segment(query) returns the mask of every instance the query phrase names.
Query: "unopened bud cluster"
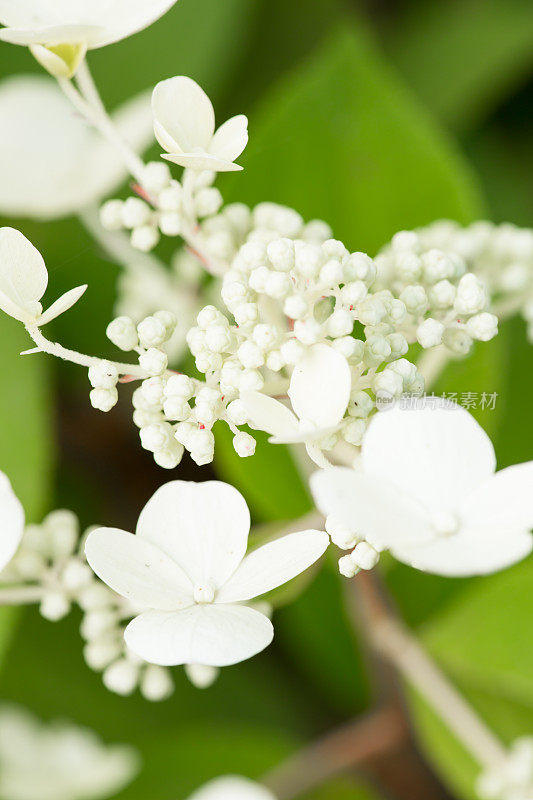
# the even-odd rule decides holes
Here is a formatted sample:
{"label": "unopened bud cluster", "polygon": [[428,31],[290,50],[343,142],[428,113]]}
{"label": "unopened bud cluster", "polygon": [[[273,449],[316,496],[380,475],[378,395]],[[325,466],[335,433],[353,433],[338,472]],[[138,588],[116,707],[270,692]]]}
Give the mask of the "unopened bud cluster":
{"label": "unopened bud cluster", "polygon": [[490,296],[485,280],[479,275],[469,271],[464,258],[454,250],[443,250],[436,247],[427,247],[423,237],[416,232],[402,231],[394,236],[389,246],[382,251],[376,259],[378,272],[377,285],[389,288],[405,305],[407,313],[401,328],[408,341],[417,341],[424,348],[429,348],[442,344],[458,356],[470,352],[473,340],[488,341],[498,333],[498,318],[489,312]]}
{"label": "unopened bud cluster", "polygon": [[80,631],[85,643],[84,656],[89,668],[103,672],[103,681],[108,689],[122,695],[130,694],[138,687],[146,699],[156,701],[165,699],[173,692],[173,683],[169,669],[145,663],[128,651],[123,636],[125,625],[138,611],[99,580],[86,562],[82,546],[90,529],[81,534],[78,518],[72,511],[58,510],[49,514],[40,525],[31,524],[26,527],[19,549],[7,567],[0,575],[0,583],[4,586],[23,586],[35,591],[40,603],[39,608],[41,615],[50,621],[57,621],[66,616],[74,605],[78,605],[83,614]]}
{"label": "unopened bud cluster", "polygon": [[325,527],[326,531],[330,536],[332,543],[342,550],[349,550],[350,552],[340,558],[338,563],[340,572],[344,577],[352,578],[362,570],[369,570],[376,566],[380,556],[379,551],[358,535],[355,528],[346,525],[345,521],[330,515],[326,518]]}

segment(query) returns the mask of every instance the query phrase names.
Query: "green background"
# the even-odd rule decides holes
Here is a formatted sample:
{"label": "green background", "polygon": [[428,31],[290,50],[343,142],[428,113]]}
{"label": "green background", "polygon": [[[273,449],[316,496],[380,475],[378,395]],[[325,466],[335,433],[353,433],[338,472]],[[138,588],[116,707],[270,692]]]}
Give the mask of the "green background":
{"label": "green background", "polygon": [[[185,73],[200,82],[214,102],[219,121],[242,111],[250,117],[250,143],[241,161],[246,171],[219,181],[226,199],[255,203],[268,199],[292,205],[307,218],[324,217],[349,248],[375,253],[395,231],[448,217],[464,223],[483,217],[530,226],[533,212],[533,4],[528,0],[439,0],[354,3],[324,0],[180,0],[169,14],[143,33],[90,55],[91,68],[110,108],[164,78]],[[125,800],[180,800],[209,777],[231,771],[258,777],[303,743],[373,704],[364,660],[347,622],[341,583],[330,563],[296,601],[276,613],[276,645],[252,661],[225,670],[214,688],[199,693],[177,669],[175,696],[162,705],[111,695],[83,662],[76,614],[57,624],[46,623],[32,608],[20,615],[5,611],[0,617],[2,663],[0,694],[30,707],[43,719],[65,717],[94,728],[108,741],[131,741],[141,751],[145,765],[137,780],[119,796]],[[131,527],[143,503],[166,477],[139,447],[126,396],[107,416],[90,409],[85,375],[78,368],[42,358],[19,359],[27,339],[14,320],[1,316],[0,467],[9,474],[32,520],[58,505],[74,508],[84,522]],[[444,668],[505,742],[533,731],[533,558],[504,573],[476,580],[445,580],[390,563],[386,580],[400,609]],[[505,324],[497,341],[481,346],[468,362],[450,367],[440,383],[446,390],[499,392],[497,409],[478,416],[495,441],[500,466],[531,458],[532,349],[525,341],[525,324],[517,319]],[[47,224],[24,220],[3,220],[20,228],[46,256],[53,297],[83,281],[91,286],[80,307],[56,322],[52,333],[69,346],[108,354],[104,330],[112,314],[117,266],[108,262],[75,218]],[[244,490],[258,523],[304,514],[310,503],[286,451],[261,444],[254,460],[241,461],[233,454],[230,440],[220,435],[214,472]],[[476,766],[415,696],[411,698],[421,747],[456,798],[472,798]],[[374,800],[382,795],[359,776],[336,781],[314,792],[315,800]],[[24,47],[0,46],[0,75],[39,70]],[[185,459],[178,474],[198,478],[200,473]]]}

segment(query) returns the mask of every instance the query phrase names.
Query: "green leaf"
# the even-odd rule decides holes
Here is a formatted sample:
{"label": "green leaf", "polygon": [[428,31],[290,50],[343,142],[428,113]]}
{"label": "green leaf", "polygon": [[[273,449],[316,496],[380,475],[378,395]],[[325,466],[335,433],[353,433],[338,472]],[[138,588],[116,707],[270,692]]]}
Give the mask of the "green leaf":
{"label": "green leaf", "polygon": [[431,3],[415,2],[402,14],[397,16],[385,32],[387,51],[409,83],[417,92],[426,105],[448,124],[462,130],[479,125],[498,103],[517,87],[531,71],[533,60],[531,44],[533,33],[533,7],[529,0],[442,0]]}
{"label": "green leaf", "polygon": [[254,431],[253,434],[257,441],[256,453],[250,458],[241,458],[236,454],[232,444],[233,435],[226,425],[217,425],[215,429],[216,435],[215,460],[214,464],[216,472],[226,480],[230,480],[245,496],[256,520],[280,520],[297,518],[307,513],[312,506],[309,494],[291,457],[288,448],[282,445],[272,445],[267,442],[267,435]]}
{"label": "green leaf", "polygon": [[335,234],[351,248],[374,252],[398,230],[422,225],[443,216],[466,222],[479,216],[483,208],[473,176],[454,146],[438,128],[404,86],[401,80],[386,64],[360,25],[347,20],[343,28],[330,37],[325,45],[297,70],[275,86],[250,117],[250,143],[241,160],[245,172],[227,179],[233,197],[253,204],[267,199],[291,205],[307,218],[319,217],[332,224]]}

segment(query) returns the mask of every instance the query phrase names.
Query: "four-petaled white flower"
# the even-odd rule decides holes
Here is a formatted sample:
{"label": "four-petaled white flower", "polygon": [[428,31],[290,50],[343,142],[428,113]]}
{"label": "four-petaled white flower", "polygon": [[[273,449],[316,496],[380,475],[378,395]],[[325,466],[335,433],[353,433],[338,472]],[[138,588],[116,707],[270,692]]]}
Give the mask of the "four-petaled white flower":
{"label": "four-petaled white flower", "polygon": [[312,443],[335,431],[343,418],[349,401],[351,386],[351,371],[346,358],[333,348],[325,344],[316,344],[310,348],[305,357],[297,364],[292,373],[288,394],[295,414],[278,400],[256,391],[243,391],[241,395],[251,427],[268,432],[272,443],[295,443],[299,442]]}
{"label": "four-petaled white flower", "polygon": [[25,516],[24,511],[20,502],[16,496],[7,477],[4,473],[0,472],[0,571],[2,571],[11,560],[15,554],[21,541],[24,531]]}
{"label": "four-petaled white flower", "polygon": [[0,39],[14,44],[28,46],[39,62],[54,75],[68,77],[75,73],[87,50],[99,48],[118,41],[146,28],[164,14],[175,4],[176,0],[54,0],[48,3],[41,0],[0,0],[0,22],[7,27],[0,30]]}
{"label": "four-petaled white flower", "polygon": [[269,790],[257,783],[241,776],[236,776],[231,775],[218,778],[211,781],[191,795],[188,800],[275,800],[274,796]]}
{"label": "four-petaled white flower", "polygon": [[237,115],[228,120],[215,131],[215,117],[212,104],[207,95],[196,82],[186,76],[178,76],[158,83],[153,92],[152,102],[155,136],[166,152],[162,157],[178,165],[195,170],[230,171],[243,169],[233,162],[242,153],[248,141],[247,116]]}
{"label": "four-petaled white flower", "polygon": [[269,619],[257,610],[241,604],[278,587],[312,565],[327,550],[328,538],[325,533],[311,530],[291,534],[269,543],[246,555],[250,516],[245,500],[233,486],[217,481],[200,483],[172,481],[159,488],[140,514],[135,535],[114,528],[99,528],[89,535],[86,545],[87,560],[97,575],[117,592],[146,610],[130,622],[125,631],[125,640],[129,648],[144,660],[161,665],[196,664],[224,666],[236,663],[255,655],[269,645],[273,637],[273,628]]}
{"label": "four-petaled white flower", "polygon": [[[0,82],[0,211],[8,216],[22,216],[47,220],[77,213],[92,204],[96,204],[118,188],[127,176],[127,170],[111,144],[73,112],[71,105],[52,78],[41,74],[12,76]],[[153,126],[149,93],[144,92],[125,103],[111,116],[121,135],[136,152],[143,152],[153,141]]]}
{"label": "four-petaled white flower", "polygon": [[122,745],[105,746],[92,731],[61,722],[44,725],[27,712],[16,707],[6,706],[0,710],[0,796],[5,800],[96,800],[114,795],[129,783],[138,771],[139,761],[137,754],[132,748]]}
{"label": "four-petaled white flower", "polygon": [[509,566],[529,554],[533,546],[533,462],[518,464],[495,473],[495,452],[489,437],[465,409],[438,399],[426,398],[424,407],[408,410],[397,407],[378,413],[371,422],[362,445],[361,471],[335,467],[314,474],[311,479],[311,489],[318,508],[326,515],[331,515],[356,536],[364,538],[378,550],[388,548],[398,560],[425,571],[446,576],[463,576],[490,573]]}
{"label": "four-petaled white flower", "polygon": [[87,285],[82,285],[72,289],[62,295],[43,313],[40,301],[46,289],[48,281],[48,273],[43,258],[39,252],[19,230],[4,226],[0,231],[0,308],[8,314],[28,326],[43,326],[71,307],[86,290]]}

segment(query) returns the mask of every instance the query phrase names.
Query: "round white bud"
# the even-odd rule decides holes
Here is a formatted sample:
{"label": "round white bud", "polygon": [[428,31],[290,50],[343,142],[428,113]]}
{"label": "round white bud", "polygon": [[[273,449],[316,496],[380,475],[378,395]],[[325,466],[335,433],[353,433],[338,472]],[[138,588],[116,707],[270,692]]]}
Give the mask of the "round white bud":
{"label": "round white bud", "polygon": [[349,578],[353,577],[361,570],[353,561],[350,554],[340,558],[338,562],[339,571],[342,576]]}
{"label": "round white bud", "polygon": [[217,213],[220,209],[223,203],[222,195],[218,189],[210,187],[202,189],[195,195],[195,207],[198,217],[204,217],[211,216]]}
{"label": "round white bud", "polygon": [[451,308],[454,303],[457,291],[455,286],[448,280],[441,280],[430,288],[428,295],[431,307],[441,309]]}
{"label": "round white bud", "polygon": [[94,388],[104,388],[109,389],[115,387],[118,380],[118,371],[114,364],[108,361],[103,360],[99,360],[89,368],[88,373],[89,381]]}
{"label": "round white bud", "polygon": [[295,260],[295,266],[297,271],[306,278],[313,278],[317,276],[324,261],[324,255],[320,246],[309,243],[301,243],[296,249]]}
{"label": "round white bud", "polygon": [[439,321],[432,318],[427,318],[423,323],[419,325],[416,331],[417,340],[423,348],[430,348],[438,345],[442,343],[445,326]]}
{"label": "round white bud", "polygon": [[276,299],[283,299],[290,292],[292,284],[288,275],[284,273],[270,271],[270,273],[266,279],[264,289],[265,294]]}
{"label": "round white bud", "polygon": [[256,369],[264,364],[264,354],[262,350],[255,342],[250,341],[246,341],[237,349],[237,355],[241,363],[245,369]]}
{"label": "round white bud", "polygon": [[171,395],[164,400],[163,409],[165,415],[168,419],[178,421],[184,421],[188,419],[191,413],[191,408],[188,402],[183,397],[176,395]]}
{"label": "round white bud", "polygon": [[341,337],[348,336],[352,332],[354,324],[354,320],[349,311],[340,308],[335,310],[327,320],[327,329],[330,336],[335,337]]}
{"label": "round white bud", "polygon": [[104,669],[117,659],[121,654],[123,645],[121,641],[114,638],[93,641],[88,643],[83,650],[83,655],[88,667],[96,671],[100,671]]}
{"label": "round white bud", "polygon": [[306,354],[306,349],[302,343],[295,338],[291,338],[282,344],[280,351],[282,357],[286,364],[296,365]]}
{"label": "round white bud", "polygon": [[131,318],[126,316],[120,316],[111,321],[107,327],[106,334],[110,341],[123,351],[132,351],[138,344],[138,336],[135,324]]}
{"label": "round white bud", "polygon": [[158,221],[159,228],[162,234],[169,237],[177,237],[182,231],[182,224],[180,215],[175,212],[167,212],[159,214]]}
{"label": "round white bud", "polygon": [[405,305],[408,312],[415,316],[419,316],[427,311],[428,303],[426,292],[423,287],[418,285],[409,285],[400,293],[400,299]]}
{"label": "round white bud", "polygon": [[118,392],[116,388],[106,388],[96,387],[90,392],[89,397],[91,405],[96,409],[104,412],[108,412],[115,406],[118,401]]}
{"label": "round white bud", "polygon": [[352,528],[344,522],[343,518],[333,515],[327,515],[325,522],[325,529],[334,544],[341,549],[347,550],[353,548],[357,542],[358,537]]}
{"label": "round white bud", "polygon": [[243,327],[255,323],[259,317],[258,306],[254,303],[241,303],[233,309],[233,315],[238,326]]}
{"label": "round white bud", "polygon": [[141,346],[145,348],[157,347],[166,341],[167,333],[165,325],[158,319],[154,316],[148,316],[137,325],[137,330]]}
{"label": "round white bud", "polygon": [[305,345],[312,345],[318,342],[322,335],[322,326],[318,321],[313,318],[302,320],[296,320],[294,327],[294,334],[301,343]]}
{"label": "round white bud", "polygon": [[184,666],[185,673],[190,681],[196,688],[203,689],[207,688],[212,685],[218,676],[220,670],[216,667],[198,664],[188,664]]}
{"label": "round white bud", "polygon": [[39,609],[41,615],[46,619],[50,621],[58,621],[67,615],[70,610],[70,602],[64,595],[64,594],[58,591],[47,591],[42,598]]}
{"label": "round white bud", "polygon": [[162,161],[153,161],[145,165],[143,172],[143,186],[148,192],[152,192],[158,194],[169,185],[171,178],[171,173],[167,164]]}
{"label": "round white bud", "polygon": [[352,419],[346,423],[343,429],[343,435],[346,442],[355,446],[360,446],[363,440],[364,435],[366,431],[366,421],[362,419]]}
{"label": "round white bud", "polygon": [[466,273],[460,280],[457,289],[457,293],[454,305],[456,312],[460,314],[475,314],[483,310],[487,302],[487,294],[483,283],[472,273]]}
{"label": "round white bud", "polygon": [[144,371],[149,375],[154,376],[161,375],[166,370],[168,363],[168,357],[166,353],[153,347],[151,347],[139,356],[139,364]]}
{"label": "round white bud", "polygon": [[160,237],[159,230],[153,225],[147,224],[134,228],[131,235],[131,246],[143,252],[149,252],[158,244]]}
{"label": "round white bud", "polygon": [[308,304],[304,297],[300,295],[293,295],[286,298],[283,306],[283,310],[287,317],[294,320],[303,318],[308,313]]}
{"label": "round white bud", "polygon": [[366,570],[372,569],[379,562],[379,554],[370,544],[365,541],[361,541],[356,546],[351,555],[351,558],[354,564],[361,569]]}
{"label": "round white bud", "polygon": [[368,289],[363,281],[359,280],[345,284],[341,291],[341,300],[344,305],[350,308],[354,308],[365,299],[368,293]]}
{"label": "round white bud", "polygon": [[100,222],[103,228],[110,231],[117,231],[123,229],[123,201],[117,199],[113,199],[106,202],[101,206],[99,214]]}
{"label": "round white bud", "polygon": [[180,210],[182,202],[182,186],[176,181],[172,181],[171,185],[163,189],[159,196],[158,203],[160,210],[164,212],[176,212]]}
{"label": "round white bud", "polygon": [[184,448],[181,444],[174,439],[169,442],[165,449],[154,452],[154,460],[159,466],[165,469],[172,469],[178,466],[183,456]]}
{"label": "round white bud", "polygon": [[236,426],[244,425],[248,421],[248,417],[245,405],[239,398],[229,403],[226,409],[226,413],[229,420]]}
{"label": "round white bud", "polygon": [[239,391],[260,391],[264,385],[264,379],[258,370],[250,369],[246,369],[240,374],[239,383]]}
{"label": "round white bud", "polygon": [[170,671],[164,667],[152,664],[149,664],[145,669],[142,675],[140,686],[140,690],[145,699],[154,702],[162,701],[171,696],[174,690],[174,685],[171,676]]}
{"label": "round white bud", "polygon": [[158,377],[154,377],[144,380],[141,384],[141,391],[147,403],[151,406],[161,406],[163,402],[164,381],[159,375]]}
{"label": "round white bud", "polygon": [[343,267],[338,259],[330,259],[324,264],[320,270],[319,277],[320,283],[324,286],[331,288],[336,287],[343,282]]}
{"label": "round white bud", "polygon": [[240,457],[248,457],[254,455],[256,447],[256,440],[249,434],[245,432],[238,432],[233,439],[233,445],[236,452]]}
{"label": "round white bud", "polygon": [[75,557],[73,557],[68,560],[61,573],[61,582],[66,589],[77,592],[83,588],[91,584],[93,579],[93,573],[88,564]]}
{"label": "round white bud", "polygon": [[136,197],[130,197],[122,204],[122,220],[124,227],[131,229],[146,225],[150,219],[151,215],[151,210],[148,204],[141,199]]}
{"label": "round white bud", "polygon": [[266,358],[266,364],[267,368],[274,372],[278,372],[284,367],[286,363],[282,355],[280,350],[271,350],[268,354]]}
{"label": "round white bud", "polygon": [[116,661],[106,668],[102,676],[103,682],[106,688],[111,691],[122,696],[131,695],[137,686],[139,675],[139,666],[126,658],[123,658]]}
{"label": "round white bud", "polygon": [[259,324],[254,327],[252,337],[255,343],[263,350],[271,348],[276,342],[278,334],[274,325],[266,324]]}
{"label": "round white bud", "polygon": [[466,330],[472,338],[481,341],[488,341],[498,334],[498,317],[493,314],[487,312],[483,312],[470,318],[466,324]]}
{"label": "round white bud", "polygon": [[139,433],[142,447],[147,450],[154,452],[167,449],[171,440],[173,434],[171,426],[166,422],[162,421],[150,424],[140,429]]}
{"label": "round white bud", "polygon": [[343,268],[346,283],[362,280],[367,287],[373,283],[376,275],[376,267],[373,261],[367,254],[360,252],[354,252],[344,261]]}
{"label": "round white bud", "polygon": [[287,272],[293,269],[295,258],[294,243],[291,239],[283,238],[275,239],[268,244],[267,249],[268,258],[275,269],[283,272]]}
{"label": "round white bud", "polygon": [[188,401],[194,394],[195,388],[194,383],[190,377],[182,374],[173,374],[168,379],[164,388],[164,393],[166,397],[178,397]]}

